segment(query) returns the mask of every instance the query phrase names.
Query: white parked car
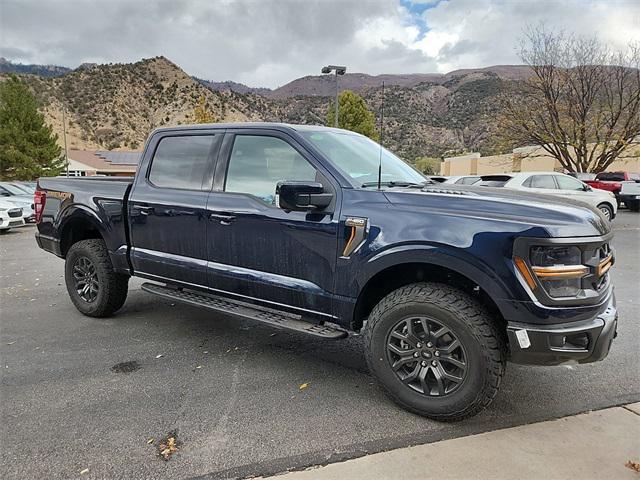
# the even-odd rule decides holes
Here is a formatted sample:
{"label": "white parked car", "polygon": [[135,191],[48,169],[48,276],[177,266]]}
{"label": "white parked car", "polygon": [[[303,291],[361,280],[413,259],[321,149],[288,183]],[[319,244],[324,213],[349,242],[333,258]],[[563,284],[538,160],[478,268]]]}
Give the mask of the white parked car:
{"label": "white parked car", "polygon": [[4,234],[12,228],[20,227],[25,225],[22,208],[19,207],[12,203],[0,200],[0,233]]}
{"label": "white parked car", "polygon": [[612,220],[617,214],[617,202],[613,193],[608,191],[593,188],[579,180],[563,173],[549,172],[521,172],[516,173],[489,175],[483,175],[480,182],[476,183],[477,186],[485,186],[502,187],[530,192],[556,196],[584,202],[600,210],[608,220]]}
{"label": "white parked car", "polygon": [[446,179],[444,183],[449,183],[461,185],[472,185],[480,182],[482,177],[479,175],[470,175],[466,176],[451,176]]}

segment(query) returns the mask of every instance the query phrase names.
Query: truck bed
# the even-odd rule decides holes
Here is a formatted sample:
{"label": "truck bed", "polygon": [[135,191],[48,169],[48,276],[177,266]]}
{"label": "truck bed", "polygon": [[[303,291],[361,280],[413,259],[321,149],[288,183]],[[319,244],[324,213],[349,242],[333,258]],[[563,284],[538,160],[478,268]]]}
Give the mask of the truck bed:
{"label": "truck bed", "polygon": [[113,257],[120,257],[124,260],[122,266],[126,267],[126,259],[128,231],[126,206],[129,193],[134,181],[133,177],[79,177],[75,178],[57,177],[43,177],[38,180],[37,189],[45,192],[46,200],[37,238],[41,247],[63,257],[71,239],[69,236],[73,230],[71,227],[79,222],[85,222],[94,226],[104,239]]}

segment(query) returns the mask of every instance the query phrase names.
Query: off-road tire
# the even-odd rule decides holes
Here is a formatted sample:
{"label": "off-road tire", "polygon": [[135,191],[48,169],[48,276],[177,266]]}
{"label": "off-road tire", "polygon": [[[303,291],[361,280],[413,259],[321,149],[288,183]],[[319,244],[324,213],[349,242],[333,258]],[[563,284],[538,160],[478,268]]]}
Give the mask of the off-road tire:
{"label": "off-road tire", "polygon": [[[382,299],[373,310],[367,321],[364,334],[366,359],[371,372],[392,399],[408,411],[439,421],[456,421],[475,415],[487,407],[497,394],[502,377],[505,371],[506,357],[505,334],[500,331],[485,308],[469,295],[462,291],[443,284],[433,283],[416,283],[395,290]],[[390,333],[399,322],[409,317],[421,315],[431,317],[454,332],[465,349],[467,368],[464,380],[457,389],[446,395],[435,397],[419,393],[403,383],[393,370],[387,355],[387,344]]]}
{"label": "off-road tire", "polygon": [[[94,239],[80,241],[72,245],[66,255],[65,270],[65,282],[71,301],[80,312],[91,317],[109,317],[123,306],[127,297],[129,276],[114,272],[107,248],[103,240]],[[98,284],[98,291],[95,300],[88,302],[81,297],[76,289],[76,281],[73,274],[74,266],[79,257],[85,257],[94,265]]]}

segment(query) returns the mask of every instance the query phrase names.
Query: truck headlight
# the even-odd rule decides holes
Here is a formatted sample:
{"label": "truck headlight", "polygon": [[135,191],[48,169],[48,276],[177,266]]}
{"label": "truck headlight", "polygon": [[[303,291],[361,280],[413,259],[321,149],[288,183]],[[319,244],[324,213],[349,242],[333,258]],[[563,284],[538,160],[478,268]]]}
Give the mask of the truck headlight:
{"label": "truck headlight", "polygon": [[512,259],[517,274],[521,282],[530,288],[529,295],[535,300],[549,306],[595,304],[609,291],[610,282],[608,273],[614,262],[614,252],[609,243],[614,234],[610,233],[605,236],[599,237],[556,238],[534,238],[522,237],[515,239]]}
{"label": "truck headlight", "polygon": [[576,246],[531,246],[529,262],[531,266],[530,271],[525,261],[517,256],[513,261],[529,286],[533,291],[540,284],[549,296],[555,298],[578,296],[582,288],[581,279],[590,273],[589,267],[582,264],[582,251]]}

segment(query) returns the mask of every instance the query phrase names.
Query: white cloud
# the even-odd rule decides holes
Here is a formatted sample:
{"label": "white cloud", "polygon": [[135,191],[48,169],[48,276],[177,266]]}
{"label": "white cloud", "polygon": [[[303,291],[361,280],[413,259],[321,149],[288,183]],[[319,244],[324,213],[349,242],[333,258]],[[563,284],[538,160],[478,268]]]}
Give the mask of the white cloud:
{"label": "white cloud", "polygon": [[[430,7],[423,14],[422,22],[416,22],[415,13],[400,4],[400,0],[212,0],[129,0],[0,0],[0,55],[27,63],[53,63],[72,67],[84,62],[128,62],[163,54],[193,75],[214,80],[230,79],[257,86],[278,86],[300,76],[318,73],[323,63],[346,64],[351,72],[364,72],[372,74],[430,72],[519,62],[515,47],[525,25],[544,22],[551,27],[589,34],[596,33],[616,48],[622,48],[632,39],[640,40],[640,3],[636,0],[475,0],[429,1]],[[421,35],[425,23],[430,30]]]}

